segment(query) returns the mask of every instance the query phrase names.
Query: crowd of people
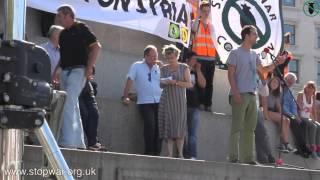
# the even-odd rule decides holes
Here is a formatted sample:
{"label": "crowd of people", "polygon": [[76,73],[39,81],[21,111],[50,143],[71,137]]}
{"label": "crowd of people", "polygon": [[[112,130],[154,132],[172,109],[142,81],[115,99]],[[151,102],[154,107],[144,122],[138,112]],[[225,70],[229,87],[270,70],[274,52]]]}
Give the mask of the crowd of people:
{"label": "crowd of people", "polygon": [[[190,51],[183,51],[183,62],[179,61],[180,50],[175,44],[166,45],[161,49],[165,61],[160,61],[158,57],[158,49],[153,45],[146,46],[143,52],[143,58],[132,64],[128,73],[123,92],[122,103],[128,106],[131,102],[130,91],[134,84],[137,96],[136,103],[144,123],[144,139],[145,147],[144,154],[156,156],[162,154],[162,141],[166,147],[166,155],[170,157],[197,159],[197,131],[200,117],[199,110],[211,111],[213,83],[217,53],[211,38],[212,25],[209,20],[210,10],[210,3],[206,1],[201,1],[199,16],[193,19]],[[292,73],[288,73],[283,76],[273,72],[287,62],[288,53],[283,53],[276,57],[275,62],[267,66],[263,66],[259,57],[252,49],[258,37],[257,30],[253,25],[245,25],[241,32],[242,44],[238,48],[231,51],[227,63],[230,88],[229,102],[232,108],[232,121],[230,133],[228,160],[233,163],[257,164],[257,161],[261,163],[274,163],[275,159],[271,149],[267,131],[264,125],[265,119],[279,125],[281,142],[278,150],[286,153],[295,152],[305,157],[310,156],[314,159],[320,159],[320,123],[318,122],[320,102],[320,94],[316,94],[316,86],[314,82],[309,81],[295,99],[290,89],[298,78]],[[72,7],[68,5],[64,5],[58,8],[56,18],[56,24],[51,27],[48,34],[49,41],[42,45],[48,52],[51,62],[51,72],[54,86],[67,93],[62,119],[62,125],[58,141],[59,146],[68,148],[87,149],[97,151],[106,149],[98,140],[97,135],[99,112],[96,99],[97,85],[93,80],[94,68],[101,46],[97,38],[87,25],[75,20],[75,13]],[[295,149],[289,142],[290,127],[293,133],[295,141]],[[177,153],[174,152],[174,146],[177,146]],[[86,135],[87,143],[83,140]]]}

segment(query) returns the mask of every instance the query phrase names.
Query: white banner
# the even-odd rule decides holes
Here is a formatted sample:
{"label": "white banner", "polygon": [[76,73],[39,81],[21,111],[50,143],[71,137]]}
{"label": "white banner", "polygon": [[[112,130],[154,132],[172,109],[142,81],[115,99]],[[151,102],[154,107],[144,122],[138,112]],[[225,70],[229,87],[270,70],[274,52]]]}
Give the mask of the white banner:
{"label": "white banner", "polygon": [[263,0],[259,1],[253,0],[229,0],[225,1],[219,0],[212,0],[211,10],[213,27],[214,27],[213,34],[215,45],[223,63],[225,63],[231,50],[239,47],[241,43],[241,31],[243,26],[249,24],[254,25],[258,31],[258,36],[257,43],[252,47],[260,56],[263,61],[262,62],[267,64],[270,59],[268,56],[261,56],[261,54],[265,48],[269,48],[271,54],[277,55],[281,49],[283,39],[282,22],[281,8],[279,0]]}
{"label": "white banner", "polygon": [[191,8],[185,0],[111,0],[27,0],[27,6],[44,11],[55,13],[58,7],[63,4],[68,4],[73,6],[76,12],[76,18],[114,25],[141,31],[156,35],[170,41],[183,43],[186,47],[189,43],[190,15]]}

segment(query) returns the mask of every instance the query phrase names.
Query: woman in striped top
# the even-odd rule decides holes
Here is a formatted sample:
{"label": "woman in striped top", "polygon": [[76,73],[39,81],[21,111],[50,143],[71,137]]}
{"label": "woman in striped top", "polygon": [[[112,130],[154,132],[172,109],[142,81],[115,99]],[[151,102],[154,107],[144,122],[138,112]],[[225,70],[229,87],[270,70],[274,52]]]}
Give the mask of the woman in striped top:
{"label": "woman in striped top", "polygon": [[186,135],[187,110],[186,95],[186,88],[192,87],[189,68],[186,64],[178,62],[180,51],[176,46],[171,44],[164,46],[163,51],[168,64],[164,65],[161,69],[161,79],[160,84],[163,89],[163,91],[160,99],[158,116],[159,126],[159,135],[161,139],[165,140],[167,146],[168,156],[173,158],[173,146],[174,142],[177,146],[178,152],[178,157],[183,158],[183,148],[184,138]]}

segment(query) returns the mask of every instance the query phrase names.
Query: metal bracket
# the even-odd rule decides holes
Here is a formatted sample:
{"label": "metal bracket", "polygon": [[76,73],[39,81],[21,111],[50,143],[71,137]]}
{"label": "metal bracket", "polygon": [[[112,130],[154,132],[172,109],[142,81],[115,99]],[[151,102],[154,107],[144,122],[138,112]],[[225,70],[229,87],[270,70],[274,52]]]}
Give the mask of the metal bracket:
{"label": "metal bracket", "polygon": [[7,129],[32,129],[41,127],[45,119],[46,112],[44,109],[36,108],[25,109],[21,106],[10,105],[8,106],[0,106],[0,128]]}

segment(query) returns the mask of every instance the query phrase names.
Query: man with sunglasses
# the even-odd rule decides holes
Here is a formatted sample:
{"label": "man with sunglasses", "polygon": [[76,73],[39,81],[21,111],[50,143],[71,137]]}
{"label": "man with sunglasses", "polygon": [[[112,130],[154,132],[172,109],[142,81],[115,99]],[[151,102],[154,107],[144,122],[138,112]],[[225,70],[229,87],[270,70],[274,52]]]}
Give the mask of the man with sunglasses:
{"label": "man with sunglasses", "polygon": [[158,60],[158,55],[157,48],[152,45],[148,45],[144,50],[144,56],[143,60],[133,63],[129,71],[123,94],[123,98],[122,100],[124,105],[130,105],[129,91],[134,83],[137,95],[137,103],[142,117],[144,121],[144,127],[145,155],[160,155],[161,146],[161,142],[158,136],[158,106],[162,90],[160,87],[160,69]]}

